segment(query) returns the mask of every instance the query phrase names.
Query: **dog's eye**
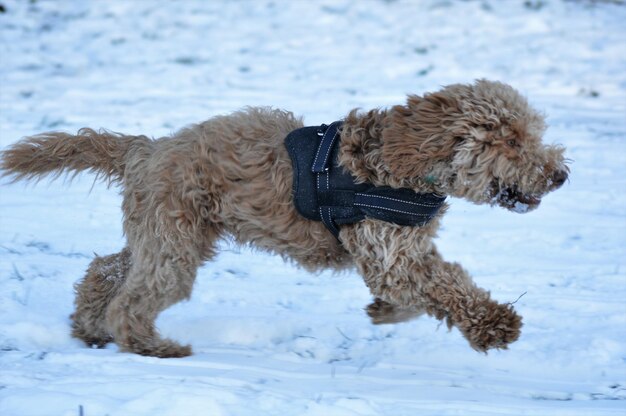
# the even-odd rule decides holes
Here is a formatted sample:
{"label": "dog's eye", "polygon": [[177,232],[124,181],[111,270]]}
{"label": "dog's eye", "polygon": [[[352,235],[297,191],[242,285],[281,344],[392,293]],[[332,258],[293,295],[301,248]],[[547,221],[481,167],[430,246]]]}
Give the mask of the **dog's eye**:
{"label": "dog's eye", "polygon": [[516,147],[517,144],[515,140],[513,139],[511,139],[506,142],[509,147]]}
{"label": "dog's eye", "polygon": [[483,128],[487,131],[493,131],[493,126],[491,125],[484,125]]}

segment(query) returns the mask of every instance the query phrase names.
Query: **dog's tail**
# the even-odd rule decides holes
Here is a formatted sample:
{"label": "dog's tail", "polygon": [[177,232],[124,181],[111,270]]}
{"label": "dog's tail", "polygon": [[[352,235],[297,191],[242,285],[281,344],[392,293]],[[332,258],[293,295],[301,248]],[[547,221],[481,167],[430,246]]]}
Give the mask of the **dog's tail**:
{"label": "dog's tail", "polygon": [[75,175],[83,171],[95,172],[100,177],[106,178],[109,182],[120,181],[124,174],[126,155],[134,143],[147,142],[152,141],[144,136],[128,136],[103,130],[97,132],[91,129],[83,128],[75,135],[58,132],[50,132],[28,137],[16,143],[0,153],[0,168],[3,176],[12,176],[15,181],[23,179],[39,179],[47,174],[54,173],[55,177],[71,172]]}

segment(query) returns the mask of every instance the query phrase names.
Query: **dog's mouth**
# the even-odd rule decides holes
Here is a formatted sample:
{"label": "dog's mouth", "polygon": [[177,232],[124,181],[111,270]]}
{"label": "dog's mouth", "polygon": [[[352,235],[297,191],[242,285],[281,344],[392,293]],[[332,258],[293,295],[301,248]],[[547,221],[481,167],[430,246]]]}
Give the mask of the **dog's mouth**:
{"label": "dog's mouth", "polygon": [[535,209],[540,205],[541,199],[539,196],[526,194],[521,192],[514,186],[501,189],[498,190],[493,199],[493,203],[514,212],[521,213],[529,212]]}

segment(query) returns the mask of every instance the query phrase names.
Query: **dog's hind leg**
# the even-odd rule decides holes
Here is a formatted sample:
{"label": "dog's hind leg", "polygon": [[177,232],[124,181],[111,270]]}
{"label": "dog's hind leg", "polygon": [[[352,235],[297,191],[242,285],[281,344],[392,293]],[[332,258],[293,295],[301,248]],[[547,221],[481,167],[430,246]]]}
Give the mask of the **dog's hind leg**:
{"label": "dog's hind leg", "polygon": [[171,340],[161,338],[155,327],[155,321],[159,313],[171,305],[190,296],[197,269],[200,263],[199,259],[189,257],[170,248],[150,246],[133,248],[132,264],[125,284],[107,308],[107,323],[113,334],[115,341],[122,350],[143,355],[163,357],[183,357],[191,354],[191,347],[182,346]]}
{"label": "dog's hind leg", "polygon": [[214,256],[214,245],[219,233],[215,227],[210,226],[200,229],[195,237],[176,232],[165,235],[143,235],[130,238],[131,246],[131,264],[126,281],[108,307],[106,315],[107,325],[121,350],[149,356],[166,357],[183,357],[191,354],[191,347],[181,345],[172,340],[162,338],[155,327],[155,321],[159,313],[173,304],[190,297],[197,270],[202,261]]}
{"label": "dog's hind leg", "polygon": [[91,263],[84,278],[75,285],[76,296],[75,301],[76,310],[70,317],[72,321],[72,336],[83,340],[87,345],[101,347],[114,340],[106,326],[106,309],[123,284],[130,267],[130,250],[126,247],[121,252],[103,257],[97,256]]}

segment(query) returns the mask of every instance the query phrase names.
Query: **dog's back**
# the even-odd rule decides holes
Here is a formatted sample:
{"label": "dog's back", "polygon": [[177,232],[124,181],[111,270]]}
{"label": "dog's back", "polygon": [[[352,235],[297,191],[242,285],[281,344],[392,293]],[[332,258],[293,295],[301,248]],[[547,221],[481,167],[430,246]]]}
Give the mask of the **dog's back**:
{"label": "dog's back", "polygon": [[[238,241],[288,257],[310,270],[345,268],[350,263],[345,251],[320,223],[305,220],[295,210],[292,201],[292,166],[283,142],[288,133],[303,126],[302,121],[289,112],[263,107],[251,107],[228,115],[214,117],[202,123],[189,126],[168,137],[152,140],[145,136],[132,136],[83,128],[75,135],[56,132],[45,133],[23,139],[0,154],[0,168],[5,176],[12,176],[14,180],[38,179],[46,175],[77,174],[84,171],[96,173],[101,179],[121,184],[123,191],[124,230],[127,235],[152,228],[148,224],[155,215],[164,211],[176,218],[177,232],[194,231],[205,226],[230,235]],[[166,229],[156,229],[155,233],[168,233]]]}

